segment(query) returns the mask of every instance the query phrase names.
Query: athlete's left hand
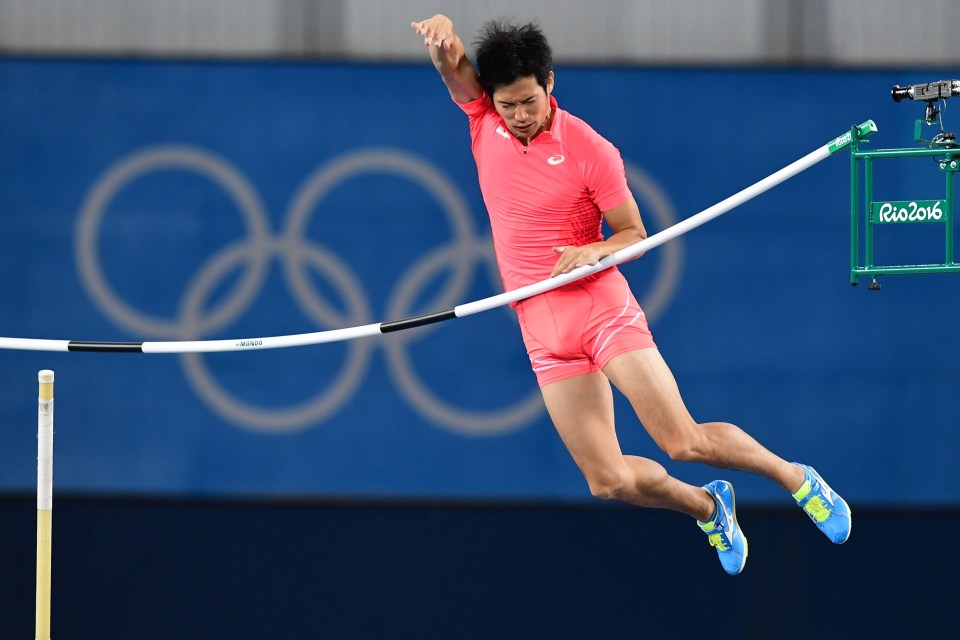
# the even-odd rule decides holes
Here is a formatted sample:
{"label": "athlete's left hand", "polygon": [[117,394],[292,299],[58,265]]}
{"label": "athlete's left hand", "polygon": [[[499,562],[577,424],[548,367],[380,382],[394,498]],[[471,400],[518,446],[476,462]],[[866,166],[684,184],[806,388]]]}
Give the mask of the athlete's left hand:
{"label": "athlete's left hand", "polygon": [[553,248],[554,253],[561,254],[554,268],[551,277],[567,273],[579,267],[587,265],[595,265],[601,259],[611,253],[598,243],[593,243],[577,247],[575,246],[562,246]]}

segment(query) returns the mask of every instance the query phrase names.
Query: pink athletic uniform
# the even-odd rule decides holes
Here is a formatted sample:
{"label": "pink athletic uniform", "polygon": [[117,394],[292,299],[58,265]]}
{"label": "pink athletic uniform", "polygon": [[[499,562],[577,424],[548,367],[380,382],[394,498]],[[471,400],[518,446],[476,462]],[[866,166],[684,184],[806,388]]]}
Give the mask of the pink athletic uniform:
{"label": "pink athletic uniform", "polygon": [[[602,241],[602,213],[625,203],[631,197],[619,151],[584,122],[558,107],[556,99],[549,96],[554,113],[551,127],[534,138],[527,147],[509,131],[486,93],[469,103],[458,105],[467,113],[481,190],[490,219],[498,265],[506,291],[548,278],[559,257],[552,249],[559,246],[577,246]],[[623,277],[615,267],[517,303],[525,343],[540,385],[602,368],[615,356],[627,351],[654,346],[645,318]]]}

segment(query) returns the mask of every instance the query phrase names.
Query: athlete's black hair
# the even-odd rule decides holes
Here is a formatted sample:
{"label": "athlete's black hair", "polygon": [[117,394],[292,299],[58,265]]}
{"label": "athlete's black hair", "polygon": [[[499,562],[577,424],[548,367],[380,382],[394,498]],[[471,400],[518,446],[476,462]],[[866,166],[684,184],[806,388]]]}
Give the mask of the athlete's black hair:
{"label": "athlete's black hair", "polygon": [[510,22],[502,17],[485,23],[475,41],[476,61],[480,84],[492,100],[493,93],[497,88],[511,84],[521,78],[534,76],[540,86],[546,89],[549,74],[552,70],[552,51],[539,26],[534,23],[519,25]]}

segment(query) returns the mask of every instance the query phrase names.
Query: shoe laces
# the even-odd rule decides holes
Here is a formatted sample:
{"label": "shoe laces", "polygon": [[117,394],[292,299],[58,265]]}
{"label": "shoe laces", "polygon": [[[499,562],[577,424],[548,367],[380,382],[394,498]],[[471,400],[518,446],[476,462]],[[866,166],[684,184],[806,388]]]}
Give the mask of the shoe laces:
{"label": "shoe laces", "polygon": [[821,523],[828,519],[832,512],[831,508],[826,505],[820,495],[816,495],[807,501],[804,506],[804,509],[814,521]]}
{"label": "shoe laces", "polygon": [[729,551],[729,548],[725,541],[724,536],[722,531],[717,531],[716,533],[712,533],[708,535],[708,540],[710,545],[714,547],[719,551]]}

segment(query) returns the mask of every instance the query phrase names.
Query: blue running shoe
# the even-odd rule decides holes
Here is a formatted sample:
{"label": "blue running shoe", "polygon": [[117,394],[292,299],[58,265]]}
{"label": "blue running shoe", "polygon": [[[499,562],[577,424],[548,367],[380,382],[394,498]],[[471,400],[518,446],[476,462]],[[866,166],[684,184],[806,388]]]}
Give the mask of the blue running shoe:
{"label": "blue running shoe", "polygon": [[745,565],[748,553],[748,543],[737,522],[735,510],[735,498],[732,486],[728,481],[716,480],[702,487],[714,500],[716,504],[715,514],[712,520],[708,522],[697,522],[701,529],[707,534],[710,545],[716,548],[719,558],[724,569],[729,575],[737,575],[742,571]]}
{"label": "blue running shoe", "polygon": [[837,544],[842,544],[849,538],[851,531],[851,513],[848,505],[823,479],[812,467],[796,463],[805,470],[805,479],[803,485],[793,496],[797,503],[808,515],[823,533],[833,542]]}

